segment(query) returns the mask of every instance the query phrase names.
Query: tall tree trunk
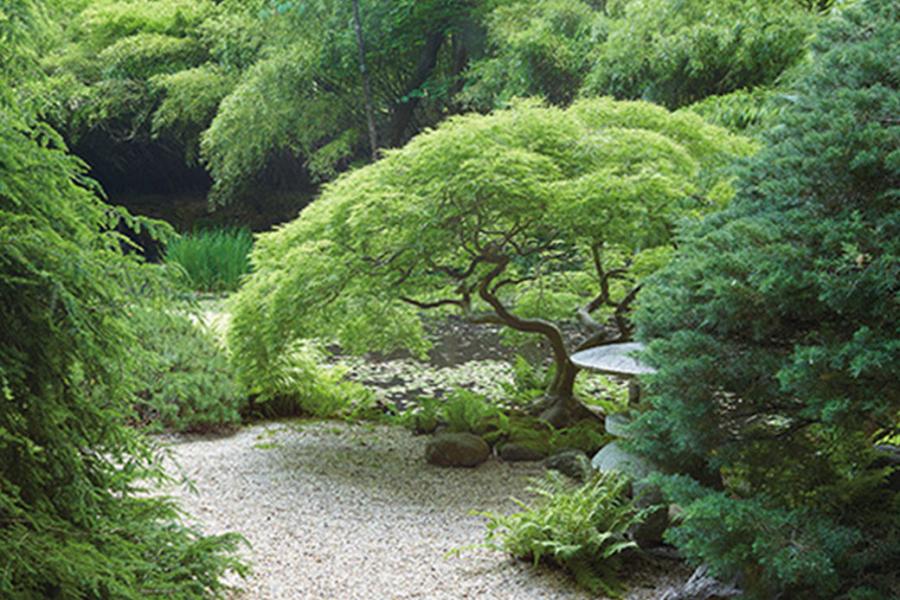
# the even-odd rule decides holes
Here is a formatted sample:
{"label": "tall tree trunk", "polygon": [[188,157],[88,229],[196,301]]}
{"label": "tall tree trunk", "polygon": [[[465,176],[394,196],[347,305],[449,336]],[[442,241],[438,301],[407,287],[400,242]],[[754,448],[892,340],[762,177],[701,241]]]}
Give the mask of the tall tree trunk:
{"label": "tall tree trunk", "polygon": [[359,7],[359,0],[353,0],[353,9],[354,25],[357,43],[359,59],[359,67],[363,85],[364,99],[366,112],[371,153],[371,157],[373,161],[377,158],[377,151],[378,147],[377,134],[374,116],[374,109],[369,76],[366,64],[365,51],[365,45]]}
{"label": "tall tree trunk", "polygon": [[390,146],[395,147],[401,145],[405,140],[405,135],[419,101],[418,97],[408,96],[423,85],[428,79],[436,65],[439,52],[446,35],[442,32],[433,32],[427,36],[415,70],[405,86],[407,96],[396,103],[393,108],[393,115],[390,130]]}

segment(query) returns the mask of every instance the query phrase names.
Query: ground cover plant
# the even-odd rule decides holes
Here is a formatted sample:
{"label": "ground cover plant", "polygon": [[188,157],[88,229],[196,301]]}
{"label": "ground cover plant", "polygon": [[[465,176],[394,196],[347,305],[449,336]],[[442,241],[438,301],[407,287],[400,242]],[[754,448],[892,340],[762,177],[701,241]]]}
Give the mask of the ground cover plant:
{"label": "ground cover plant", "polygon": [[680,474],[664,480],[663,488],[684,512],[669,537],[692,562],[707,562],[720,577],[738,576],[750,597],[831,598],[885,598],[897,596],[900,558],[900,499],[887,462],[874,446],[897,431],[900,409],[895,365],[900,364],[900,314],[897,302],[900,247],[900,129],[896,117],[900,112],[900,5],[888,0],[866,0],[833,15],[814,44],[815,58],[795,91],[795,102],[765,136],[767,147],[743,168],[738,194],[727,210],[712,216],[683,236],[678,256],[644,290],[638,315],[639,337],[651,344],[647,358],[660,369],[647,386],[650,408],[640,416],[636,447]]}
{"label": "ground cover plant", "polygon": [[250,393],[271,397],[286,393],[279,361],[295,345],[334,340],[348,353],[407,348],[420,355],[428,349],[420,312],[428,309],[453,310],[474,322],[491,322],[521,333],[542,336],[549,343],[555,366],[545,418],[559,424],[577,417],[580,407],[573,394],[576,370],[558,321],[578,316],[590,335],[580,348],[629,338],[627,314],[644,276],[666,261],[674,223],[706,212],[729,198],[728,178],[717,170],[733,157],[750,151],[752,145],[688,113],[674,114],[644,102],[582,101],[565,110],[526,103],[488,116],[473,115],[455,118],[379,161],[337,180],[291,224],[259,238],[251,256],[254,272],[234,298],[229,342],[240,380]]}
{"label": "ground cover plant", "polygon": [[584,483],[575,485],[555,471],[549,471],[543,480],[536,480],[530,490],[538,497],[531,504],[516,500],[522,510],[508,515],[484,513],[487,521],[486,547],[508,553],[515,557],[530,560],[536,565],[543,561],[558,565],[571,573],[579,584],[594,592],[618,598],[622,591],[615,575],[623,552],[636,548],[636,544],[625,536],[629,529],[642,521],[642,513],[627,496],[628,479],[617,473],[596,474]]}
{"label": "ground cover plant", "polygon": [[200,230],[185,234],[168,242],[165,249],[165,262],[179,266],[186,275],[189,286],[198,291],[219,293],[236,290],[239,286],[241,279],[249,270],[249,254],[253,244],[252,233],[246,229],[219,229],[217,230]]}

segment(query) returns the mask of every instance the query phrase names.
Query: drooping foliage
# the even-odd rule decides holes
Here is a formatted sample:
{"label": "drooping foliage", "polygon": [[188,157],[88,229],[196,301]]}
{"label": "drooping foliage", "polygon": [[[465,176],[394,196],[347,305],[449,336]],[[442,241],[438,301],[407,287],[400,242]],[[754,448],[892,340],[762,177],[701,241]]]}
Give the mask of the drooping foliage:
{"label": "drooping foliage", "polygon": [[[46,98],[46,110],[72,139],[95,134],[108,143],[157,143],[180,148],[189,161],[196,160],[202,147],[202,159],[214,179],[213,199],[227,203],[246,191],[270,165],[284,160],[315,178],[329,178],[352,161],[365,157],[367,123],[358,55],[358,41],[351,23],[352,3],[332,0],[272,3],[264,1],[189,2],[182,0],[104,0],[73,6],[59,49],[43,61],[51,78],[35,93]],[[442,0],[373,1],[361,3],[361,30],[370,41],[364,54],[379,146],[396,146],[443,115],[472,45],[470,14],[477,3]]]}
{"label": "drooping foliage", "polygon": [[591,3],[578,0],[525,0],[502,3],[487,16],[486,22],[489,47],[483,59],[474,62],[467,74],[467,83],[463,96],[467,103],[478,108],[489,108],[507,105],[512,98],[537,96],[557,105],[566,105],[576,98],[591,67],[594,49],[605,39],[607,20],[603,12],[594,8]]}
{"label": "drooping foliage", "polygon": [[785,70],[798,63],[804,56],[812,24],[809,14],[796,3],[773,0],[613,0],[606,5],[610,15],[607,38],[597,50],[595,63],[585,82],[585,94],[609,94],[625,99],[641,98],[674,108],[686,105],[711,95],[718,95],[744,88],[774,84]]}
{"label": "drooping foliage", "polygon": [[67,153],[58,134],[34,117],[34,105],[18,84],[39,76],[34,65],[47,31],[43,17],[55,7],[52,3],[12,0],[0,6],[0,198],[0,498],[0,596],[7,598],[80,598],[209,597],[221,591],[220,574],[237,564],[224,553],[236,545],[233,536],[204,537],[178,524],[176,508],[167,500],[138,492],[161,475],[144,440],[123,425],[133,403],[133,366],[128,349],[135,341],[128,320],[128,308],[140,299],[129,292],[135,284],[152,282],[149,272],[121,252],[122,238],[111,229],[123,215],[101,202],[93,185],[84,177],[85,165]]}
{"label": "drooping foliage", "polygon": [[522,0],[500,3],[486,18],[489,47],[486,55],[469,69],[464,99],[477,107],[504,106],[513,96],[538,96],[562,106],[581,96],[611,95],[621,99],[644,99],[676,109],[710,96],[776,84],[783,73],[803,59],[815,20],[813,7],[779,0],[611,0],[607,2],[562,2],[555,0]]}
{"label": "drooping foliage", "polygon": [[552,347],[558,370],[551,392],[570,402],[575,369],[568,359],[568,346],[555,320],[572,319],[579,307],[596,343],[614,335],[600,323],[614,316],[620,336],[628,336],[627,308],[639,279],[664,262],[675,221],[701,214],[727,199],[729,186],[716,170],[733,155],[748,151],[748,144],[692,114],[677,115],[647,103],[623,103],[602,99],[577,103],[565,110],[526,103],[488,116],[470,115],[452,119],[373,164],[340,177],[292,223],[259,238],[252,254],[253,273],[235,298],[230,343],[243,384],[262,396],[282,394],[282,359],[296,344],[315,339],[334,340],[351,353],[405,347],[420,353],[428,349],[421,322],[423,308],[452,309],[475,321],[499,323],[517,331],[546,336]]}
{"label": "drooping foliage", "polygon": [[767,148],[747,164],[731,208],[712,216],[684,237],[677,257],[643,292],[637,317],[640,337],[651,345],[647,358],[660,369],[647,388],[650,405],[640,419],[639,449],[681,474],[665,483],[665,489],[684,511],[670,537],[692,561],[709,563],[722,576],[740,575],[751,596],[882,598],[897,596],[900,555],[900,497],[874,445],[897,432],[900,410],[896,371],[900,360],[898,282],[900,259],[900,46],[900,5],[890,0],[866,0],[834,14],[815,43],[815,59],[795,90],[795,100],[765,137]]}
{"label": "drooping foliage", "polygon": [[[612,95],[624,99],[645,99],[675,108],[711,96],[776,84],[785,72],[804,57],[817,8],[808,3],[767,0],[689,0],[622,0],[603,2],[544,0],[360,1],[360,37],[356,36],[351,0],[305,2],[148,0],[100,0],[88,3],[72,0],[54,16],[59,28],[41,63],[50,77],[32,92],[50,121],[90,156],[111,162],[103,172],[127,173],[151,159],[165,178],[184,156],[190,166],[200,161],[214,181],[211,198],[216,204],[249,199],[262,183],[267,190],[306,190],[371,157],[371,141],[379,147],[396,147],[424,129],[465,108],[484,110],[505,106],[514,98],[535,96],[564,107],[580,96]],[[184,185],[205,185],[201,170],[179,173]],[[115,147],[115,160],[100,151]]]}

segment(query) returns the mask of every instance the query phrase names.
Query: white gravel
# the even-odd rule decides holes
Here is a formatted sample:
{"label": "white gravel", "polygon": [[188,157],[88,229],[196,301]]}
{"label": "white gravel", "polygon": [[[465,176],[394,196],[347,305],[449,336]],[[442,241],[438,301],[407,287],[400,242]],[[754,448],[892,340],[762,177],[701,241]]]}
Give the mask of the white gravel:
{"label": "white gravel", "polygon": [[[397,427],[295,421],[254,425],[228,437],[177,436],[168,440],[174,462],[167,465],[171,472],[189,477],[193,486],[180,485],[169,490],[199,527],[208,533],[241,532],[252,545],[246,553],[255,571],[249,580],[233,582],[242,589],[233,596],[242,599],[498,599],[577,599],[593,597],[575,588],[566,577],[551,569],[536,569],[495,552],[479,549],[448,558],[447,552],[482,541],[484,518],[470,514],[471,510],[512,511],[511,494],[524,499],[528,478],[541,473],[539,464],[509,464],[493,459],[475,469],[445,469],[427,465],[423,459],[426,440]],[[656,598],[658,587],[684,576],[684,568],[671,563],[641,568],[627,577],[632,589],[627,598]]]}

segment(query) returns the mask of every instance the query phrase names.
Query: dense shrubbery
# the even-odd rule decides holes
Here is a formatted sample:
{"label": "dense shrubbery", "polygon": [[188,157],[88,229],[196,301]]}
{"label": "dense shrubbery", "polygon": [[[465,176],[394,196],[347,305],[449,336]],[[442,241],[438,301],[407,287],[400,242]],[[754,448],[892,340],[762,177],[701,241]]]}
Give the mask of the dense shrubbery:
{"label": "dense shrubbery", "polygon": [[538,495],[537,501],[531,505],[517,501],[523,510],[509,515],[486,513],[487,527],[486,546],[537,563],[544,561],[557,565],[570,572],[581,585],[593,591],[615,596],[622,592],[615,576],[622,552],[637,546],[625,536],[629,529],[641,521],[643,515],[628,497],[628,479],[616,473],[597,474],[585,483],[576,486],[554,471],[549,471],[544,481],[536,481],[530,490]]}
{"label": "dense shrubbery", "polygon": [[164,307],[140,307],[132,309],[130,319],[139,343],[140,358],[137,362],[137,420],[152,431],[164,430],[202,432],[229,428],[239,424],[245,399],[240,395],[224,351],[218,345],[214,335],[198,317],[187,312],[189,308],[172,304]]}
{"label": "dense shrubbery", "polygon": [[651,408],[640,417],[638,445],[644,453],[684,475],[666,481],[663,488],[683,509],[681,521],[669,536],[693,562],[706,562],[722,576],[739,575],[751,596],[876,598],[896,596],[900,583],[900,495],[884,481],[889,471],[879,465],[874,447],[880,438],[897,433],[900,407],[895,367],[900,363],[900,316],[897,301],[900,254],[900,64],[900,5],[890,0],[867,0],[834,14],[815,45],[816,58],[797,88],[794,102],[765,137],[768,147],[743,169],[739,193],[729,208],[685,234],[677,258],[645,289],[638,318],[640,336],[651,344],[647,358],[661,369],[647,388]]}
{"label": "dense shrubbery", "polygon": [[225,569],[238,566],[229,553],[238,543],[234,536],[205,537],[178,524],[176,508],[167,500],[140,492],[161,476],[140,436],[123,425],[134,400],[132,372],[138,367],[131,349],[136,344],[127,309],[141,299],[129,292],[132,283],[152,276],[133,259],[122,255],[119,236],[111,228],[122,215],[101,202],[85,175],[85,166],[67,153],[58,134],[34,118],[33,104],[19,94],[18,83],[37,76],[32,64],[44,32],[41,18],[49,3],[13,0],[0,7],[0,217],[0,470],[0,596],[7,598],[144,598],[150,596],[205,598],[222,592],[220,577]]}
{"label": "dense shrubbery", "polygon": [[166,262],[177,265],[183,269],[192,288],[199,291],[214,292],[233,291],[237,289],[243,276],[248,272],[250,267],[249,256],[253,243],[252,233],[245,229],[234,230],[203,230],[187,234],[172,240],[166,245],[165,258]]}

